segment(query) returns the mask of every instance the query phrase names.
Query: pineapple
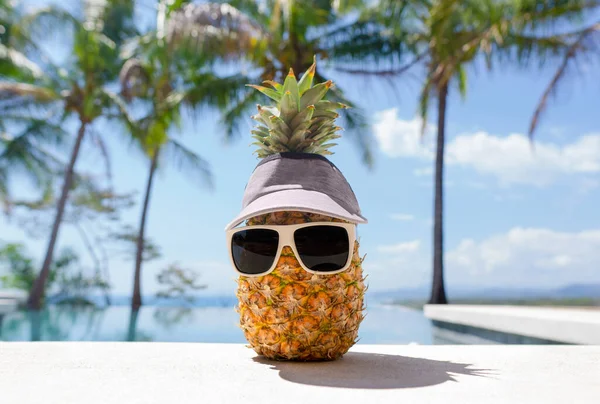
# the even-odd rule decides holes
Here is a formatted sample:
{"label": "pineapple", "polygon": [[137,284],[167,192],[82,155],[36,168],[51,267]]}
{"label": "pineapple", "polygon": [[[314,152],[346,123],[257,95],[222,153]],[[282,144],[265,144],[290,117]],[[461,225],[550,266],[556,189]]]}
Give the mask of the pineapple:
{"label": "pineapple", "polygon": [[[351,266],[340,274],[316,275],[305,271],[299,264],[291,249],[285,246],[274,272],[260,277],[250,277],[240,276],[237,280],[237,291],[238,305],[236,309],[240,316],[240,326],[251,347],[259,354],[269,359],[302,361],[333,360],[343,356],[357,340],[359,325],[363,319],[365,284],[361,265],[363,260],[359,254],[356,240]],[[255,153],[261,158],[281,152],[301,152],[325,155],[332,154],[328,149],[335,144],[327,142],[340,137],[336,132],[341,129],[333,123],[338,116],[336,110],[348,106],[323,99],[327,91],[332,85],[331,81],[312,86],[316,66],[314,63],[298,82],[291,68],[283,84],[270,81],[264,82],[274,88],[251,86],[277,102],[275,106],[258,106],[258,114],[252,117],[260,123],[252,132],[258,147]],[[343,221],[336,218],[310,213],[294,211],[280,211],[253,217],[247,220],[246,225],[284,225],[318,221]]]}

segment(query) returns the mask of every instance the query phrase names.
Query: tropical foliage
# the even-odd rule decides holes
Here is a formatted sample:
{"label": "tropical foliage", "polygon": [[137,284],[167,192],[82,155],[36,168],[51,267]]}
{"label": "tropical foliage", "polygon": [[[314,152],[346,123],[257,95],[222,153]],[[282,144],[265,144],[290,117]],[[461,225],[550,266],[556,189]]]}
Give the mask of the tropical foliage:
{"label": "tropical foliage", "polygon": [[393,67],[385,70],[358,68],[345,70],[356,75],[400,76],[418,68],[423,74],[419,99],[419,112],[422,122],[422,134],[427,124],[432,101],[437,101],[437,138],[435,150],[435,188],[433,242],[433,277],[430,303],[447,303],[443,273],[444,265],[443,192],[444,150],[446,131],[446,115],[450,93],[457,91],[464,99],[466,95],[468,69],[482,63],[490,70],[500,64],[510,63],[529,67],[534,61],[540,64],[561,56],[567,58],[574,45],[569,34],[556,33],[556,23],[575,20],[594,4],[588,0],[574,1],[559,0],[548,2],[529,0],[442,0],[438,1],[420,0],[415,1],[383,0],[364,12],[362,21],[337,34],[334,54],[340,59],[353,62],[359,61],[377,65],[385,63]]}
{"label": "tropical foliage", "polygon": [[[79,257],[73,250],[66,248],[61,250],[57,257],[53,260],[48,277],[47,286],[48,290],[52,290],[56,296],[68,296],[71,300],[76,298],[83,302],[91,291],[107,289],[109,285],[101,278],[96,275],[88,275],[79,263]],[[36,263],[29,255],[24,245],[16,243],[9,243],[0,246],[0,271],[6,275],[0,276],[0,286],[25,290],[30,290],[33,286],[38,272]]]}
{"label": "tropical foliage", "polygon": [[[313,0],[305,1],[267,0],[263,2],[248,0],[235,0],[228,2],[256,22],[251,29],[262,34],[260,44],[250,52],[246,52],[245,57],[253,68],[252,73],[245,79],[247,83],[259,83],[267,81],[283,82],[290,68],[297,74],[307,71],[316,58],[325,64],[335,62],[336,43],[325,40],[340,29],[337,25],[352,26],[356,18],[350,13],[361,8],[363,2],[355,0]],[[356,103],[346,97],[344,90],[339,87],[332,87],[327,95],[330,101],[344,103],[350,107],[341,111],[340,126],[345,128],[347,136],[357,144],[362,162],[368,166],[373,165],[373,155],[369,120],[364,110]],[[227,135],[232,137],[240,131],[248,116],[254,113],[255,105],[264,101],[264,95],[248,89],[241,92],[235,102],[231,102],[223,112],[223,122]],[[319,83],[328,81],[327,73],[318,69],[315,73],[314,80]],[[356,52],[360,45],[356,44]]]}
{"label": "tropical foliage", "polygon": [[[237,0],[201,3],[182,0],[160,0],[150,5],[132,0],[89,0],[28,10],[14,1],[0,0],[0,203],[6,213],[24,219],[23,226],[38,233],[51,229],[41,271],[35,275],[33,260],[25,258],[23,246],[9,245],[2,249],[4,262],[12,268],[4,283],[30,289],[29,308],[40,309],[46,288],[56,288],[60,279],[83,290],[89,287],[82,277],[60,278],[56,264],[75,267],[76,259],[53,258],[62,223],[77,228],[94,264],[94,282],[106,284],[108,259],[104,244],[118,243],[135,261],[133,274],[132,323],[135,332],[136,310],[142,303],[141,283],[142,263],[158,257],[160,252],[146,232],[155,173],[170,163],[209,189],[213,181],[208,163],[180,138],[184,123],[201,121],[205,110],[219,110],[226,139],[249,129],[248,118],[266,98],[246,84],[284,82],[290,68],[298,75],[318,60],[320,68],[312,72],[316,83],[326,83],[335,72],[354,74],[359,89],[365,76],[381,77],[391,83],[408,80],[411,70],[421,75],[418,109],[424,132],[433,108],[437,120],[433,244],[433,279],[430,303],[445,303],[444,272],[443,182],[447,108],[455,93],[466,98],[470,68],[482,66],[492,70],[507,65],[529,68],[553,64],[558,68],[535,110],[528,133],[533,135],[552,96],[580,62],[597,55],[600,23],[588,17],[599,9],[597,0],[376,0]],[[119,211],[132,205],[132,196],[113,191],[111,161],[104,134],[96,129],[101,124],[117,128],[121,143],[132,146],[148,165],[138,226],[122,226]],[[346,88],[333,87],[328,90],[328,100],[351,107],[342,109],[340,123],[357,145],[361,161],[369,167],[374,163],[369,118],[359,104],[346,96]],[[103,158],[105,174],[102,179],[76,170],[76,164],[87,145]],[[166,283],[197,285],[195,276],[173,265],[159,275]],[[43,46],[50,32],[59,37],[67,56],[60,58]],[[15,195],[14,183],[26,179],[37,194],[26,202]],[[152,15],[146,28],[134,17],[141,8]],[[110,221],[97,232],[93,226]]]}
{"label": "tropical foliage", "polygon": [[[234,51],[233,42],[251,49],[250,40],[238,37],[243,27],[232,27],[227,24],[233,14],[242,24],[248,22],[238,11],[227,5],[209,3],[200,5],[189,4],[182,7],[182,2],[159,1],[155,30],[140,35],[129,40],[123,48],[121,56],[126,61],[120,73],[121,93],[128,102],[141,101],[142,117],[134,122],[140,134],[137,138],[139,147],[148,158],[149,168],[136,244],[132,306],[134,310],[142,305],[141,280],[141,270],[146,240],[145,233],[153,181],[158,168],[170,162],[200,185],[212,186],[212,179],[208,164],[200,155],[187,148],[176,136],[181,129],[181,117],[186,111],[196,115],[202,107],[226,108],[230,100],[229,94],[244,86],[239,76],[222,77],[215,73],[213,66],[214,61],[227,59]],[[189,14],[191,18],[183,18]]]}
{"label": "tropical foliage", "polygon": [[[42,115],[34,115],[33,119],[43,123],[55,117],[61,128],[70,123],[78,126],[77,134],[72,144],[69,160],[64,170],[61,193],[56,205],[56,212],[42,269],[31,290],[28,305],[35,310],[40,308],[51,266],[54,250],[68,197],[73,183],[76,162],[88,127],[101,117],[117,117],[128,120],[122,104],[114,92],[110,91],[106,85],[117,75],[119,64],[117,46],[132,28],[126,17],[132,18],[133,9],[132,2],[121,0],[83,2],[83,18],[79,18],[76,14],[57,7],[40,8],[17,18],[11,26],[11,34],[7,43],[6,62],[16,67],[16,62],[34,66],[34,58],[45,61],[43,67],[28,72],[0,83],[0,98],[3,102],[1,119],[5,126],[10,118],[20,115],[23,110],[41,111]],[[71,54],[59,65],[53,63],[51,57],[43,54],[43,50],[35,44],[43,41],[44,36],[53,27],[61,27],[72,33],[69,42]],[[22,118],[26,125],[30,125],[30,114]],[[27,51],[14,57],[19,48]],[[47,135],[46,130],[40,130],[41,134]]]}

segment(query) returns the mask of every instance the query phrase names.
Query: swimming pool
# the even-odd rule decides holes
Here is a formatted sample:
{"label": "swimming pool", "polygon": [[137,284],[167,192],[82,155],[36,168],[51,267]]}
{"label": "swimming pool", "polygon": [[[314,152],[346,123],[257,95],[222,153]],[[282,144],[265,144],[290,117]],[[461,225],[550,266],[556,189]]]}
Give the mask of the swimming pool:
{"label": "swimming pool", "polygon": [[[53,305],[40,312],[15,311],[4,315],[0,324],[0,340],[9,341],[117,341],[206,342],[247,343],[238,325],[238,315],[232,306],[218,307],[161,307],[143,306],[137,314],[132,316],[128,306],[109,306],[105,308],[75,307],[63,305]],[[365,319],[361,325],[359,333],[359,343],[372,344],[406,344],[410,343],[427,344],[435,343],[432,323],[420,311],[379,303],[373,303],[368,306]]]}

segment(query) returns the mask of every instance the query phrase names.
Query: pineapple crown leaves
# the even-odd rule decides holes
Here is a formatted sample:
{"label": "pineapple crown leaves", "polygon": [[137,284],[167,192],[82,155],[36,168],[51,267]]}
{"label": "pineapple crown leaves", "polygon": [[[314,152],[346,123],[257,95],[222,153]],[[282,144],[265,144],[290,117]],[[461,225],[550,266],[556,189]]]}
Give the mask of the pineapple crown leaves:
{"label": "pineapple crown leaves", "polygon": [[337,132],[343,128],[335,125],[335,120],[339,115],[335,110],[349,108],[346,104],[324,100],[327,91],[334,85],[330,80],[313,86],[316,67],[315,61],[298,82],[291,68],[283,84],[268,80],[262,83],[271,86],[248,85],[264,94],[277,103],[272,106],[257,105],[258,113],[251,117],[259,123],[251,132],[256,141],[251,144],[257,146],[256,153],[260,159],[280,152],[301,152],[325,155],[333,154],[329,149],[337,144],[329,142],[340,137]]}

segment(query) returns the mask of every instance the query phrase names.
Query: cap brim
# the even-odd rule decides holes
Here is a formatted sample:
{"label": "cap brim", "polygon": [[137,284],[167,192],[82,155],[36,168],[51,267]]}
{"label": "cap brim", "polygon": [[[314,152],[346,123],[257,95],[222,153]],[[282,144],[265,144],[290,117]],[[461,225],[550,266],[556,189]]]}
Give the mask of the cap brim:
{"label": "cap brim", "polygon": [[280,211],[292,211],[292,210],[325,215],[355,223],[367,223],[367,219],[359,215],[350,213],[331,198],[323,193],[301,189],[294,189],[292,190],[284,190],[268,194],[258,198],[245,207],[236,218],[227,225],[225,230],[230,230],[249,218],[259,215]]}

